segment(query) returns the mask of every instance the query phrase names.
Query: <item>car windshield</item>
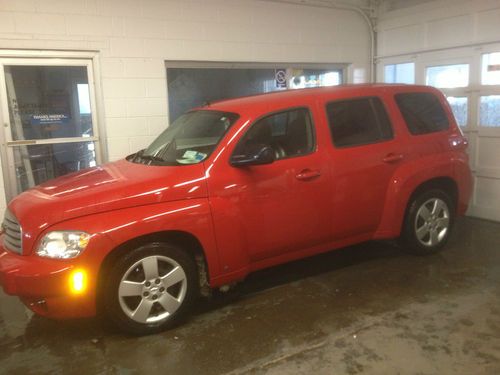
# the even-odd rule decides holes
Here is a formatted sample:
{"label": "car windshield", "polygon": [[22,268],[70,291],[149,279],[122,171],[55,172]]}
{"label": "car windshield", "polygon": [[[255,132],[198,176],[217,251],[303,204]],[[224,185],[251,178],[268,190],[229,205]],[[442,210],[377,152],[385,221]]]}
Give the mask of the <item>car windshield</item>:
{"label": "car windshield", "polygon": [[237,114],[225,112],[202,110],[188,112],[181,116],[176,120],[163,132],[154,140],[150,146],[132,156],[130,160],[137,163],[163,165],[173,165],[194,164],[202,162],[211,154],[222,137],[238,118]]}

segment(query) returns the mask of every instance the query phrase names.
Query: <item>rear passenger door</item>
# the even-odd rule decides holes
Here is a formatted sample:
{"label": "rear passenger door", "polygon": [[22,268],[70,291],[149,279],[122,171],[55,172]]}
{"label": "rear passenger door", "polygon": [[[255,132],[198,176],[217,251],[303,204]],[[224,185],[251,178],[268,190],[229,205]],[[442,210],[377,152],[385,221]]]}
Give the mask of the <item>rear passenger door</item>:
{"label": "rear passenger door", "polygon": [[332,141],[332,158],[331,169],[333,188],[333,226],[332,231],[335,240],[366,234],[374,234],[380,222],[385,202],[386,193],[394,171],[404,159],[404,150],[392,126],[384,104],[381,98],[377,96],[337,100],[326,103],[326,113]]}

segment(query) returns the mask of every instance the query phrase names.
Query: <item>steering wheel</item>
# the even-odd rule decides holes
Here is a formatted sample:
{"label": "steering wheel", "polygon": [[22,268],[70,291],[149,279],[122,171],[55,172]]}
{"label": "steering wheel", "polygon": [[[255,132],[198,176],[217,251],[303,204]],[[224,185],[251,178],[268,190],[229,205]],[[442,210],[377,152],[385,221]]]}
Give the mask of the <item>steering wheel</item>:
{"label": "steering wheel", "polygon": [[283,147],[279,144],[278,143],[274,143],[272,146],[273,149],[275,153],[275,159],[277,160],[282,159],[286,157],[286,152]]}

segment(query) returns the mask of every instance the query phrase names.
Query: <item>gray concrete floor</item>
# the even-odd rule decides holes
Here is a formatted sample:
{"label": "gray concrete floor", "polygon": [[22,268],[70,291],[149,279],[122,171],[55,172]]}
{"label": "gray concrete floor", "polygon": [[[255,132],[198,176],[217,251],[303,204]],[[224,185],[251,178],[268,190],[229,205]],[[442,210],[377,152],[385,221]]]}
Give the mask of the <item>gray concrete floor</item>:
{"label": "gray concrete floor", "polygon": [[14,298],[0,294],[0,373],[4,374],[119,374],[149,373],[202,374],[361,374],[500,374],[500,224],[468,218],[460,219],[447,248],[442,253],[427,257],[416,257],[404,254],[389,243],[363,244],[256,273],[229,294],[216,296],[212,301],[203,303],[184,325],[162,334],[138,338],[127,337],[109,330],[94,319],[63,322],[56,322],[34,316]]}

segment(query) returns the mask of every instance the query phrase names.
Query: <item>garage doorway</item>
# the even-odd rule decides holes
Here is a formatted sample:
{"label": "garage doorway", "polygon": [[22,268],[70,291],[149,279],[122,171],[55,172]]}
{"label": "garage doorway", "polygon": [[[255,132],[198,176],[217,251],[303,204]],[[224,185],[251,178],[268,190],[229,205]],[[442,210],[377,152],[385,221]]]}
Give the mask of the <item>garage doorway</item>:
{"label": "garage doorway", "polygon": [[92,66],[92,60],[79,59],[0,58],[0,85],[1,109],[3,122],[2,155],[7,200],[29,188],[53,178],[89,167],[97,165],[100,160]]}
{"label": "garage doorway", "polygon": [[191,108],[203,105],[208,102],[281,90],[338,85],[344,83],[344,71],[347,65],[341,64],[299,64],[291,66],[287,64],[264,64],[196,62],[166,62],[169,108],[169,122],[173,121],[183,113]]}

